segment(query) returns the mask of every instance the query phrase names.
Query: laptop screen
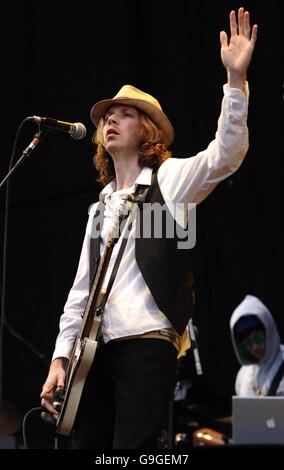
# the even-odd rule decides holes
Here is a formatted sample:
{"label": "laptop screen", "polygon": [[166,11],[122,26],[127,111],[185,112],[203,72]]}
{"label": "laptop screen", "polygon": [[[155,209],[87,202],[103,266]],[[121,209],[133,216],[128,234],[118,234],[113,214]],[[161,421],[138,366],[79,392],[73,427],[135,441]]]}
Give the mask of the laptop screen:
{"label": "laptop screen", "polygon": [[232,396],[232,415],[233,419],[232,428],[232,440],[234,444],[284,444],[284,397],[278,396],[244,397]]}

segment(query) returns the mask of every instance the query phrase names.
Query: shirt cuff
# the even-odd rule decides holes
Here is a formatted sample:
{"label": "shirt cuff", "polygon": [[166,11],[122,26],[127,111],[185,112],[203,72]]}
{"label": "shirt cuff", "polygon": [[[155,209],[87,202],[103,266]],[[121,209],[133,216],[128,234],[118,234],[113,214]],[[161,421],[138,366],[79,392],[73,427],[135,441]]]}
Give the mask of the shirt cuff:
{"label": "shirt cuff", "polygon": [[245,81],[244,91],[240,90],[242,89],[230,87],[227,83],[223,85],[223,91],[225,96],[230,96],[238,98],[239,97],[244,97],[248,98],[249,96],[249,88],[248,81]]}
{"label": "shirt cuff", "polygon": [[228,109],[234,112],[234,113],[242,115],[247,113],[248,102],[249,94],[249,88],[247,80],[245,83],[244,91],[238,88],[231,87],[226,83],[223,87],[224,96],[227,103]]}
{"label": "shirt cuff", "polygon": [[70,359],[73,343],[64,342],[62,345],[62,342],[59,346],[55,347],[55,348],[51,361],[52,362],[56,359],[60,357],[64,357],[68,359]]}

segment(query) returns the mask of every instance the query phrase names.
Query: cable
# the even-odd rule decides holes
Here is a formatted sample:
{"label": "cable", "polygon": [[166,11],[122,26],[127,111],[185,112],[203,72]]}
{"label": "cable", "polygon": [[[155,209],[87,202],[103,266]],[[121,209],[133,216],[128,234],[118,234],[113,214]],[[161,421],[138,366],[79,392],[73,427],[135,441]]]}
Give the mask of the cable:
{"label": "cable", "polygon": [[[22,429],[22,433],[23,445],[24,449],[28,449],[27,439],[26,432],[26,422],[31,413],[36,412],[36,411],[41,412],[41,418],[42,418],[44,422],[54,425],[56,421],[51,417],[53,416],[42,407],[40,405],[39,407],[35,407],[29,410],[25,415],[23,419]],[[54,441],[54,449],[59,449],[59,439],[55,434]],[[43,418],[42,414],[46,416]]]}
{"label": "cable", "polygon": [[28,449],[26,435],[26,423],[28,416],[32,413],[36,411],[40,411],[41,412],[43,411],[42,407],[35,407],[31,409],[26,413],[26,414],[23,419],[22,431],[23,443],[24,449]]}
{"label": "cable", "polygon": [[[4,324],[11,335],[21,341],[36,355],[48,366],[48,361],[46,361],[44,354],[38,352],[32,344],[13,329],[7,320],[5,308],[6,296],[6,284],[7,274],[6,270],[7,266],[7,257],[8,235],[9,206],[10,186],[10,179],[8,179],[6,185],[4,213],[3,247],[3,256],[2,279],[1,305],[0,320],[0,408],[1,408],[3,397],[3,338]],[[9,171],[11,170],[17,146],[19,135],[22,128],[27,119],[26,117],[20,124],[17,130],[15,138],[11,157],[9,167]]]}
{"label": "cable", "polygon": [[[1,305],[0,320],[0,409],[2,405],[3,395],[3,334],[5,318],[5,304],[6,282],[6,269],[7,247],[8,218],[8,214],[7,207],[8,209],[9,191],[9,179],[6,186],[5,205],[4,211],[5,213],[4,222],[3,247],[3,256],[2,279]],[[14,157],[19,135],[23,125],[26,120],[24,119],[20,124],[17,131],[15,139],[11,158],[9,167],[9,171],[11,169]]]}

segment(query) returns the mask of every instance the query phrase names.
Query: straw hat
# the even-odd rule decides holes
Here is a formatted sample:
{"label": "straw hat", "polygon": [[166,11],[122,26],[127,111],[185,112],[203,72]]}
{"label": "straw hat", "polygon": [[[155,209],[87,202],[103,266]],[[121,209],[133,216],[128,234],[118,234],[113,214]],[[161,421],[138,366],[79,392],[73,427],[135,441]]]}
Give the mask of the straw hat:
{"label": "straw hat", "polygon": [[152,96],[130,85],[124,85],[112,99],[106,99],[98,102],[92,107],[90,115],[93,123],[97,127],[101,118],[104,116],[108,108],[115,103],[120,104],[124,104],[134,106],[142,111],[151,118],[151,119],[163,133],[165,138],[165,143],[168,147],[172,142],[174,138],[174,130],[172,125],[165,113],[163,111],[158,101]]}

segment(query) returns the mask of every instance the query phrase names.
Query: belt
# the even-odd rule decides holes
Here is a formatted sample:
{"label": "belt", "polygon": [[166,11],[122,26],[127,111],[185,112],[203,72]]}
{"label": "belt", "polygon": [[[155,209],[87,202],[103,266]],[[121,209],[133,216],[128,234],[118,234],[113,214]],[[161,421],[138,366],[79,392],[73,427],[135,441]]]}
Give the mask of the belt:
{"label": "belt", "polygon": [[[113,339],[112,341],[116,341],[134,339],[142,339],[146,338],[155,339],[160,339],[168,341],[173,344],[173,345],[179,352],[180,344],[180,336],[172,329],[164,329],[162,330],[157,330],[146,332],[141,334],[133,335],[126,336]],[[103,344],[104,344],[103,338],[101,335],[98,340],[99,346]]]}

